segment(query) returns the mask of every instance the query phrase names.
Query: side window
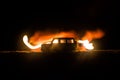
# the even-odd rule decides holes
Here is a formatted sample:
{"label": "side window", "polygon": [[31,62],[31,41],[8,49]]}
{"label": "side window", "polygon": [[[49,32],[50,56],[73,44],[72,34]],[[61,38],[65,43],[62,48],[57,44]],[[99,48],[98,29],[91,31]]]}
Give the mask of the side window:
{"label": "side window", "polygon": [[53,42],[54,43],[59,43],[59,40],[58,39],[54,39]]}
{"label": "side window", "polygon": [[66,40],[65,39],[61,39],[60,42],[61,43],[66,43]]}
{"label": "side window", "polygon": [[67,39],[67,43],[74,43],[74,40],[72,39],[68,40]]}

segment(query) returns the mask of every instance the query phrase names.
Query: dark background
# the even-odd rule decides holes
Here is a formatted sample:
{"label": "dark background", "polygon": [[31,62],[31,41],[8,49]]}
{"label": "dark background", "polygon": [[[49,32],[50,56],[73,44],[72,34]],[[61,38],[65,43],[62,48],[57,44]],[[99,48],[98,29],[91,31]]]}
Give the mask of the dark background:
{"label": "dark background", "polygon": [[21,50],[21,48],[25,48],[25,46],[22,41],[22,38],[24,34],[28,34],[29,35],[33,34],[36,30],[55,29],[70,30],[80,31],[82,33],[84,30],[91,29],[99,28],[105,31],[105,35],[102,39],[96,40],[94,40],[97,45],[101,46],[100,49],[119,49],[120,42],[119,35],[119,22],[118,24],[119,18],[119,7],[116,1],[99,0],[89,1],[85,0],[83,1],[76,2],[70,1],[65,2],[61,1],[56,1],[58,2],[53,1],[35,2],[37,3],[31,2],[21,2],[9,1],[11,2],[6,1],[5,4],[2,3],[0,11],[1,12],[0,17],[1,22],[0,27],[0,51],[1,49],[0,56],[0,78],[4,78],[2,79],[9,78],[14,78],[16,79],[25,77],[31,79],[33,78],[34,80],[36,79],[34,78],[46,80],[44,79],[51,80],[49,79],[56,80],[63,80],[63,79],[67,80],[72,79],[72,80],[79,79],[90,79],[94,80],[98,79],[102,80],[104,77],[111,79],[111,78],[116,79],[120,78],[119,77],[120,67],[120,55],[119,51],[99,51],[87,52],[74,53],[64,53],[66,52],[61,53],[49,54],[51,53],[39,54],[34,52],[34,53],[31,52],[28,54],[24,52],[2,52],[2,50]]}
{"label": "dark background", "polygon": [[1,13],[0,18],[1,16],[0,32],[1,36],[0,41],[0,50],[20,50],[19,48],[20,46],[24,47],[23,42],[21,41],[24,34],[33,34],[36,30],[55,29],[72,30],[81,31],[98,28],[103,29],[101,30],[105,31],[105,35],[102,39],[98,40],[96,40],[94,41],[102,47],[99,49],[119,49],[120,42],[119,41],[119,25],[117,21],[117,19],[119,16],[118,12],[119,12],[118,6],[116,1],[110,0],[112,1],[102,0],[97,0],[91,1],[83,0],[85,1],[73,2],[74,1],[62,2],[58,1],[58,2],[51,1],[49,2],[47,1],[35,3],[31,2],[18,2],[14,4],[12,3],[5,4],[5,5],[1,7]]}

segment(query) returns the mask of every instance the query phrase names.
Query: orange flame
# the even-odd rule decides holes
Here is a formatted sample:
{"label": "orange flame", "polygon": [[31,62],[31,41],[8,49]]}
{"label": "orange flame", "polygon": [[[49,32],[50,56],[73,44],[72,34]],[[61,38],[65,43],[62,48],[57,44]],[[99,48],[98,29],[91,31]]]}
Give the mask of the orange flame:
{"label": "orange flame", "polygon": [[94,39],[98,39],[102,38],[105,34],[104,33],[101,29],[98,29],[94,30],[87,30],[83,37],[81,39],[83,40],[78,40],[78,43],[83,44],[83,46],[80,46],[79,49],[83,51],[86,51],[86,49],[90,50],[94,49],[93,43],[89,43]]}
{"label": "orange flame", "polygon": [[104,32],[102,30],[98,29],[94,31],[91,30],[87,30],[85,34],[82,38],[82,40],[86,40],[91,41],[94,39],[99,39],[103,37],[104,36]]}
{"label": "orange flame", "polygon": [[[45,43],[46,42],[51,41],[53,38],[58,37],[72,37],[76,39],[80,39],[81,38],[75,34],[78,34],[74,31],[70,31],[57,33],[44,32],[46,31],[42,32],[38,32],[40,31],[36,32],[35,33],[34,35],[30,37],[29,41],[28,42],[28,38],[26,34],[23,38],[23,41],[27,47],[28,47],[33,51],[40,51],[41,44]],[[78,43],[84,44],[82,45],[84,46],[80,47],[80,50],[84,50],[89,49],[90,50],[94,49],[94,47],[92,43],[88,43],[94,39],[99,39],[103,37],[104,36],[104,32],[102,30],[98,29],[94,31],[89,31],[88,29],[83,37],[81,37],[82,40],[78,40]]]}
{"label": "orange flame", "polygon": [[25,44],[27,46],[31,49],[35,49],[41,47],[41,44],[35,46],[31,45],[28,41],[28,39],[27,35],[24,35],[23,40],[23,41]]}
{"label": "orange flame", "polygon": [[[24,44],[28,47],[33,51],[40,51],[41,44],[52,40],[54,37],[75,37],[76,36],[74,31],[71,31],[67,32],[63,32],[52,34],[54,33],[44,32],[35,32],[35,34],[31,37],[30,38],[28,43],[28,38],[26,34],[23,38],[23,40]],[[48,44],[49,44],[49,43],[48,42]],[[33,47],[33,45],[34,45],[34,46]]]}
{"label": "orange flame", "polygon": [[54,33],[42,32],[35,32],[35,34],[31,37],[29,42],[34,45],[40,44],[45,42],[50,41],[55,37],[75,37],[76,36],[74,32],[72,31],[68,32],[63,32],[52,34]]}
{"label": "orange flame", "polygon": [[[86,49],[90,50],[94,49],[94,47],[92,43],[88,43],[90,42],[87,40],[78,40],[78,44],[79,43],[83,44],[83,46],[85,49],[86,51]],[[83,49],[82,48],[82,50],[83,50]]]}

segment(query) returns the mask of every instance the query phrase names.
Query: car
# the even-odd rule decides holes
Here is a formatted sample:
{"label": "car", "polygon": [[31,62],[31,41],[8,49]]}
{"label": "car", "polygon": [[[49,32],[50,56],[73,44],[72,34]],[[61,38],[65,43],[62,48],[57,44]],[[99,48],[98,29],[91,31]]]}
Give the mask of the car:
{"label": "car", "polygon": [[77,44],[77,43],[75,39],[71,37],[67,38],[66,37],[62,38],[64,37],[60,37],[58,38],[53,38],[52,41],[47,42],[42,44],[41,47],[41,51],[44,52],[59,52],[57,51],[62,52],[71,52],[76,50]]}

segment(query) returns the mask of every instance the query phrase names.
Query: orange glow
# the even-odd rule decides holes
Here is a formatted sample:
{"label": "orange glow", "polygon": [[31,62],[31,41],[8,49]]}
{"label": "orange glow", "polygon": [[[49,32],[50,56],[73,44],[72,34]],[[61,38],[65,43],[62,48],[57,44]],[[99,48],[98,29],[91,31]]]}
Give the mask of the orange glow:
{"label": "orange glow", "polygon": [[39,44],[35,46],[31,45],[28,41],[28,39],[27,35],[24,35],[23,40],[24,44],[31,49],[36,49],[41,47],[41,44]]}
{"label": "orange glow", "polygon": [[94,47],[92,43],[88,43],[90,42],[87,40],[80,40],[77,42],[83,44],[84,48],[89,49],[87,50],[91,50],[95,48]]}
{"label": "orange glow", "polygon": [[57,39],[52,42],[54,43],[58,43],[58,39]]}
{"label": "orange glow", "polygon": [[92,31],[88,30],[87,30],[85,34],[82,38],[82,40],[86,40],[91,41],[94,39],[99,39],[103,37],[104,36],[104,32],[102,30],[98,29],[94,31],[90,30]]}
{"label": "orange glow", "polygon": [[[65,32],[64,30],[64,32],[54,33],[51,32],[51,33],[47,31],[48,32],[44,31],[43,32],[41,31],[42,32],[38,31],[36,32],[29,38],[29,42],[28,39],[27,35],[24,36],[23,39],[24,44],[33,51],[40,51],[41,45],[42,44],[46,42],[46,44],[50,44],[51,43],[47,41],[52,41],[53,38],[60,37],[72,37],[78,40],[77,41],[77,42],[83,45],[83,46],[78,49],[81,50],[90,50],[94,49],[93,43],[89,43],[94,39],[99,39],[103,37],[104,36],[104,32],[102,30],[98,29],[97,30],[91,31],[92,30],[87,30],[85,34],[83,34],[85,35],[81,37],[77,35],[78,33],[74,31],[69,31]],[[57,41],[56,39],[54,43],[58,43],[58,39]]]}

